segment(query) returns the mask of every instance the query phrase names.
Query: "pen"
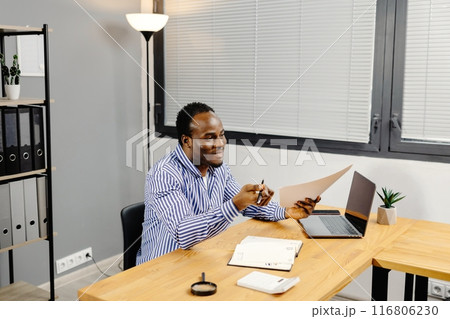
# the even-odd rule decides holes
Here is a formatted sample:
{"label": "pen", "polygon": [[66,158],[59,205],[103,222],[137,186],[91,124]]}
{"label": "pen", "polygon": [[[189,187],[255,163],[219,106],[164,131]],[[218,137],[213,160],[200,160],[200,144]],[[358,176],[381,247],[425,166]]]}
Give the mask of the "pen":
{"label": "pen", "polygon": [[[260,191],[257,198],[256,204],[260,204],[262,197],[262,191]],[[264,184],[264,178],[261,183],[262,184]]]}

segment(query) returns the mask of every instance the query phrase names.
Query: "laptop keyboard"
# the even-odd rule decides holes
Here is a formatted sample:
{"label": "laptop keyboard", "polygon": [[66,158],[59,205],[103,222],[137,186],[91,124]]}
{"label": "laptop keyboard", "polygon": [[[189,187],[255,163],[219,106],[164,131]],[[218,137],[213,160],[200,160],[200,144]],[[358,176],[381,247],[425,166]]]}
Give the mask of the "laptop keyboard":
{"label": "laptop keyboard", "polygon": [[359,234],[356,230],[351,227],[343,218],[326,218],[326,216],[320,216],[321,220],[332,234],[340,234],[347,233],[352,235],[355,234],[355,235]]}

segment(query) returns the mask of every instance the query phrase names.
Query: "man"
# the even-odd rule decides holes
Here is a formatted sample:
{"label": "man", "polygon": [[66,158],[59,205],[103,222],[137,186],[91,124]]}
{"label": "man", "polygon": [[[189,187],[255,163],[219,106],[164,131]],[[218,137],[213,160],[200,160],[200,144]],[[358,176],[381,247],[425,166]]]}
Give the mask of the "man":
{"label": "man", "polygon": [[[145,213],[141,248],[137,255],[137,264],[150,260],[179,248],[187,249],[204,240],[223,232],[239,214],[250,217],[272,221],[277,221],[291,217],[297,219],[308,217],[321,197],[315,200],[307,199],[297,202],[297,207],[283,208],[276,203],[270,201],[274,192],[265,185],[257,184],[247,184],[241,188],[233,177],[228,166],[223,163],[224,150],[226,143],[225,133],[222,123],[212,108],[202,103],[189,103],[178,113],[176,123],[179,144],[174,151],[164,157],[150,169],[147,176],[145,190]],[[258,199],[260,191],[262,196]]]}

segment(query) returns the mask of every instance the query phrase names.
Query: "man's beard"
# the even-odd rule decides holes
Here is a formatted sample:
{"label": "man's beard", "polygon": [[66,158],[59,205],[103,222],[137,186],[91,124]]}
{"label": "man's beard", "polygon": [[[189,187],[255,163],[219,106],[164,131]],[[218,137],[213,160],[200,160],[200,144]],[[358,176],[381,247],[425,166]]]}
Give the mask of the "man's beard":
{"label": "man's beard", "polygon": [[214,168],[217,168],[221,166],[222,166],[223,162],[219,162],[221,163],[209,163],[209,167],[210,166]]}

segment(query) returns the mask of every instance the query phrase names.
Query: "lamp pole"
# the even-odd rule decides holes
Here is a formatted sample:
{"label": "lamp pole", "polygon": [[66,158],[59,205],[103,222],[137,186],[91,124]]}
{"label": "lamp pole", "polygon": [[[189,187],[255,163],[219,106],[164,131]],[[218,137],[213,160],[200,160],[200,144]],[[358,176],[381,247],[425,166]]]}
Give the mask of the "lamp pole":
{"label": "lamp pole", "polygon": [[151,109],[150,102],[150,91],[149,87],[150,83],[149,68],[149,41],[151,38],[154,32],[152,31],[141,31],[146,41],[146,75],[147,81],[146,80],[147,91],[147,115],[146,113],[147,119],[147,142],[148,147],[147,151],[148,169],[149,171],[151,164],[150,140],[150,113]]}
{"label": "lamp pole", "polygon": [[155,13],[133,13],[125,15],[130,25],[136,30],[141,32],[144,37],[146,41],[146,67],[147,79],[146,83],[147,87],[147,116],[146,114],[147,122],[147,140],[148,150],[147,154],[148,164],[148,169],[150,169],[151,158],[150,145],[150,109],[151,111],[150,102],[150,92],[149,84],[150,86],[149,65],[149,42],[153,34],[154,33],[162,29],[166,24],[169,17],[167,15]]}

